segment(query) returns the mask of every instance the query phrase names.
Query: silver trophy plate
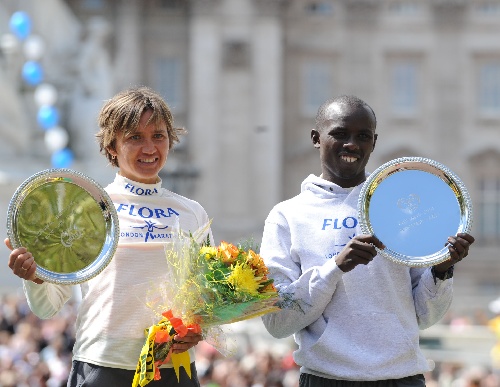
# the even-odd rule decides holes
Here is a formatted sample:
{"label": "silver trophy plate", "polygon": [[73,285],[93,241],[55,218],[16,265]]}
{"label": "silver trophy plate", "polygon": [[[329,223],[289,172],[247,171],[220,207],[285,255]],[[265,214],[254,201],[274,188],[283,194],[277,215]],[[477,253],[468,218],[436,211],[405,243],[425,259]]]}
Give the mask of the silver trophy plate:
{"label": "silver trophy plate", "polygon": [[376,235],[387,248],[377,250],[380,255],[397,263],[413,267],[421,267],[432,266],[449,259],[450,255],[446,245],[448,237],[461,232],[469,233],[472,225],[472,206],[470,197],[465,186],[459,178],[445,166],[433,160],[417,157],[404,157],[387,162],[372,173],[363,184],[358,203],[358,215],[362,233]]}
{"label": "silver trophy plate", "polygon": [[67,169],[50,169],[35,174],[22,183],[16,191],[9,204],[7,218],[7,232],[13,248],[25,247],[32,253],[37,265],[36,277],[48,282],[67,285],[82,283],[96,276],[109,264],[115,252],[119,236],[119,225],[116,210],[108,195],[100,185],[82,173]]}

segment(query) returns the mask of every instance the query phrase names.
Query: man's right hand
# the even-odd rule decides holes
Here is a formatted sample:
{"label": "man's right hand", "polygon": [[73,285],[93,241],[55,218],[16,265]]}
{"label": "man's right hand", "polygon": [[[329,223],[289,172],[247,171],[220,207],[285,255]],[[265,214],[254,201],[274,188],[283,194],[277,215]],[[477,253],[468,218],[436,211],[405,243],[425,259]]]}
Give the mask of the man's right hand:
{"label": "man's right hand", "polygon": [[378,238],[373,235],[359,235],[351,239],[340,253],[335,259],[338,267],[344,272],[348,272],[354,269],[358,264],[366,265],[372,261],[377,254],[375,247],[382,249],[386,247]]}
{"label": "man's right hand", "polygon": [[44,281],[36,277],[35,273],[37,265],[32,255],[26,248],[22,247],[15,249],[14,250],[9,240],[7,237],[4,241],[5,244],[11,251],[8,264],[9,267],[15,275],[25,280],[30,280],[38,284],[44,283]]}

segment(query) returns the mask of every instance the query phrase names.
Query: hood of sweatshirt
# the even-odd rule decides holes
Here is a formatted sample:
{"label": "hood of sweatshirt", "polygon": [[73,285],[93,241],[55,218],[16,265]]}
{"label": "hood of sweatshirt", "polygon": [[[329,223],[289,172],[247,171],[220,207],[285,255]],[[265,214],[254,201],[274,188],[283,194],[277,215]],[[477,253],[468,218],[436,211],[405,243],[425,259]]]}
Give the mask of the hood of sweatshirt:
{"label": "hood of sweatshirt", "polygon": [[[363,183],[362,183],[355,187],[344,188],[332,182],[326,180],[319,176],[311,174],[302,182],[301,187],[301,192],[309,191],[316,196],[324,198],[332,198],[332,196],[341,195],[345,196],[352,192],[356,188],[361,187]],[[365,174],[368,178],[369,173]]]}

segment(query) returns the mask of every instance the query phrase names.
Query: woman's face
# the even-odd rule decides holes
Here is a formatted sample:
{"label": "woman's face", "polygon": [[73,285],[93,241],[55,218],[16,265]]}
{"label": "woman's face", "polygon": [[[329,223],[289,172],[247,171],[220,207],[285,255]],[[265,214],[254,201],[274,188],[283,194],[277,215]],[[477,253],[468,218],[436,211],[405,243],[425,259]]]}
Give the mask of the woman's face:
{"label": "woman's face", "polygon": [[169,150],[169,138],[166,124],[155,125],[153,122],[146,124],[153,113],[152,110],[146,110],[141,117],[137,131],[127,135],[123,132],[118,133],[115,143],[115,149],[109,149],[110,154],[116,157],[118,163],[120,175],[137,182],[149,184],[158,182],[158,173],[162,169],[166,162]]}

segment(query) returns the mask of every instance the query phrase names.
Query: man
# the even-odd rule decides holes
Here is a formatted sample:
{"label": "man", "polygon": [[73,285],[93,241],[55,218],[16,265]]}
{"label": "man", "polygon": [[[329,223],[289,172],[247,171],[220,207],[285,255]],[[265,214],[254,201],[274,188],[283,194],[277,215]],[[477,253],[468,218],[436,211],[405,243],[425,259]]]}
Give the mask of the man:
{"label": "man", "polygon": [[293,300],[300,308],[292,307],[262,317],[266,328],[274,337],[283,338],[293,334],[298,346],[293,358],[301,367],[300,386],[425,386],[423,373],[429,370],[428,363],[419,348],[419,329],[424,329],[436,323],[443,317],[452,301],[452,267],[466,256],[474,238],[463,233],[448,238],[450,259],[431,268],[410,268],[378,256],[375,247],[384,248],[383,242],[372,235],[360,235],[357,216],[357,202],[361,187],[367,176],[365,168],[377,141],[375,113],[365,102],[354,96],[341,96],[325,102],[318,110],[315,128],[311,132],[312,144],[319,150],[322,173],[320,177],[311,174],[302,184],[300,195],[274,206],[266,221],[260,251],[280,292]]}

